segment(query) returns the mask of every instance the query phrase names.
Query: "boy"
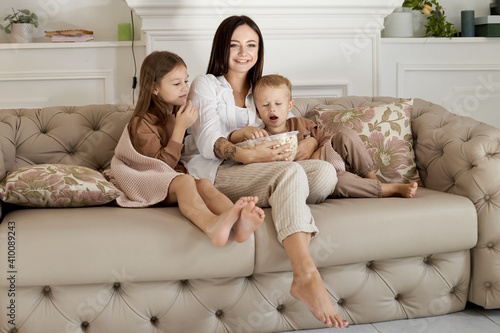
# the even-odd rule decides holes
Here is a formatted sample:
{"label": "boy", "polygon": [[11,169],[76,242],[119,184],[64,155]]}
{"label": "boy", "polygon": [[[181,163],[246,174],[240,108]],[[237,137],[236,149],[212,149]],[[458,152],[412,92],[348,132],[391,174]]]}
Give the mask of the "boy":
{"label": "boy", "polygon": [[[331,162],[338,171],[338,183],[332,195],[336,197],[387,197],[398,196],[408,198],[414,197],[418,187],[416,181],[410,184],[394,183],[381,183],[373,170],[374,166],[367,150],[355,131],[348,129],[341,130],[333,137],[319,128],[316,123],[308,119],[300,117],[287,118],[288,113],[292,110],[294,103],[291,94],[292,85],[288,79],[279,75],[267,75],[258,80],[253,88],[254,103],[265,126],[264,130],[255,128],[252,138],[293,131],[300,131],[297,135],[299,141],[311,136],[318,141],[318,149],[311,155],[309,159],[321,159]],[[345,162],[345,168],[342,162],[340,158]]]}

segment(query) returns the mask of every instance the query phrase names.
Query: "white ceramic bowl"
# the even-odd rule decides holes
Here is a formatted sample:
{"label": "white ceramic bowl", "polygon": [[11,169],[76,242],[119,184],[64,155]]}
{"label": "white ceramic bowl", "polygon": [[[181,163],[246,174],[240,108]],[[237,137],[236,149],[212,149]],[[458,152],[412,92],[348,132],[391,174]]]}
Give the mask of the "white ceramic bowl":
{"label": "white ceramic bowl", "polygon": [[298,131],[293,131],[291,132],[287,132],[253,140],[249,140],[236,144],[236,146],[247,149],[252,148],[265,142],[275,140],[280,143],[272,148],[280,147],[282,145],[287,143],[291,145],[285,152],[291,151],[293,153],[285,161],[294,161],[297,151],[298,141],[297,137]]}

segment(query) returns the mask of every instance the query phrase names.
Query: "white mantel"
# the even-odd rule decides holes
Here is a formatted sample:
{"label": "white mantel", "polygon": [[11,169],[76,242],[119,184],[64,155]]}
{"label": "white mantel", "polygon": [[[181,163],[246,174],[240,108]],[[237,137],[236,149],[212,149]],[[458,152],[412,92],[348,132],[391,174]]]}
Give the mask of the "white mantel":
{"label": "white mantel", "polygon": [[309,96],[378,95],[378,59],[380,43],[380,32],[383,28],[383,19],[404,1],[400,0],[313,0],[309,1],[297,0],[174,0],[170,1],[158,0],[126,0],[127,4],[141,17],[147,53],[157,50],[168,50],[179,54],[186,61],[191,78],[205,73],[215,30],[223,19],[231,15],[248,15],[260,26],[265,42],[265,61],[264,74],[278,73],[289,77],[294,85],[294,97]]}

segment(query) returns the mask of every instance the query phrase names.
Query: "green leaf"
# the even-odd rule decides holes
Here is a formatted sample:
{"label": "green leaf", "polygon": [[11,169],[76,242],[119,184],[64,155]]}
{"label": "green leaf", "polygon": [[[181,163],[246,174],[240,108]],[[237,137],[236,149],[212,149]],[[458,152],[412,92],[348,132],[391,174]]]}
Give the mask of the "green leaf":
{"label": "green leaf", "polygon": [[387,109],[384,113],[382,117],[382,121],[387,122],[389,119],[392,113],[392,112],[388,107]]}
{"label": "green leaf", "polygon": [[393,131],[397,131],[400,136],[401,134],[401,126],[397,123],[392,122],[390,123],[390,127]]}
{"label": "green leaf", "polygon": [[70,185],[78,185],[80,184],[71,177],[64,177],[63,179],[65,183],[65,184]]}
{"label": "green leaf", "polygon": [[102,193],[105,193],[106,191],[105,187],[100,183],[97,183],[96,186]]}

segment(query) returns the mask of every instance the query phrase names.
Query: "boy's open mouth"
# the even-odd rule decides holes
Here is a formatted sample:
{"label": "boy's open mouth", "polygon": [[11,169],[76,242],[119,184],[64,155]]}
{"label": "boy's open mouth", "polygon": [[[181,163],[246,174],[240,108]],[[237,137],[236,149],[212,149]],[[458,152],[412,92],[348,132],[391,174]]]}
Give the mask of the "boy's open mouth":
{"label": "boy's open mouth", "polygon": [[274,121],[278,119],[279,118],[275,115],[272,115],[268,118],[272,121]]}

